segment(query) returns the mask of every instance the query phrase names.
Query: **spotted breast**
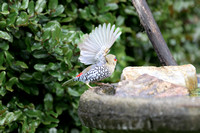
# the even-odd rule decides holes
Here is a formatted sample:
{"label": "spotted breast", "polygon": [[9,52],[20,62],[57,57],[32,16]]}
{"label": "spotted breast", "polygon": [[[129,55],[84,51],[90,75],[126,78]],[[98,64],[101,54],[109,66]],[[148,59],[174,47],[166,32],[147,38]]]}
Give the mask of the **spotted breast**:
{"label": "spotted breast", "polygon": [[108,70],[107,66],[103,65],[101,66],[96,66],[88,71],[88,72],[79,76],[75,78],[76,81],[89,82],[94,82],[99,81],[108,77],[111,76],[111,72],[109,72],[109,68]]}

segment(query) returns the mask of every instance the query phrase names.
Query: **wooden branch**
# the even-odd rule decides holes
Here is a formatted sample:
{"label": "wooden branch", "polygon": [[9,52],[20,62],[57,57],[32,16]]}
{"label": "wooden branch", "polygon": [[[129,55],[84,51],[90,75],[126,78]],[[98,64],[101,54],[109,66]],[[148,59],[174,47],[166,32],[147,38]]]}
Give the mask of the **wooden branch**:
{"label": "wooden branch", "polygon": [[158,26],[154,19],[152,14],[146,2],[146,0],[132,0],[132,2],[139,16],[140,21],[146,31],[147,34],[155,50],[162,65],[166,65],[169,66],[173,65],[177,65],[177,64],[174,59],[170,52],[168,47],[166,43],[163,38]]}

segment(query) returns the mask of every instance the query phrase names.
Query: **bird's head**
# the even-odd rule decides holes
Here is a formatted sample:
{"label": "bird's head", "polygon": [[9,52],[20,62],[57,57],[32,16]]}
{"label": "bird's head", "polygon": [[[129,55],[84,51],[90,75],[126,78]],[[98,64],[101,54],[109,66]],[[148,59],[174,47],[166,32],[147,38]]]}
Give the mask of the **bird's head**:
{"label": "bird's head", "polygon": [[106,56],[106,62],[110,65],[114,65],[115,67],[117,60],[117,59],[115,55],[109,54],[107,55]]}

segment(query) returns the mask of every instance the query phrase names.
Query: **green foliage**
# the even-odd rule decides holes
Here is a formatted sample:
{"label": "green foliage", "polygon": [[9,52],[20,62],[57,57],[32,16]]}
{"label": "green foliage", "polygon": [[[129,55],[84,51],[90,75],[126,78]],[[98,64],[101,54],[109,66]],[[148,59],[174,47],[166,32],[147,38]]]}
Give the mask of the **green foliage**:
{"label": "green foliage", "polygon": [[[123,68],[129,65],[160,65],[157,57],[140,23],[131,1],[123,0],[81,0],[77,1],[65,0],[11,0],[8,2],[4,0],[0,2],[0,100],[0,132],[73,132],[89,132],[98,131],[81,126],[77,113],[79,97],[88,88],[81,83],[73,87],[61,87],[63,82],[73,77],[86,67],[78,61],[79,51],[77,44],[84,33],[88,33],[96,26],[103,23],[110,23],[115,24],[120,27],[123,33],[113,46],[110,52],[117,56],[118,62],[115,73],[104,82],[118,82]],[[199,47],[200,39],[200,24],[199,22],[200,8],[196,7],[199,3],[198,1],[170,1],[172,0],[160,1],[153,0],[148,3],[168,45],[174,57],[179,64],[192,63],[198,68],[200,63],[199,59],[200,55]]]}

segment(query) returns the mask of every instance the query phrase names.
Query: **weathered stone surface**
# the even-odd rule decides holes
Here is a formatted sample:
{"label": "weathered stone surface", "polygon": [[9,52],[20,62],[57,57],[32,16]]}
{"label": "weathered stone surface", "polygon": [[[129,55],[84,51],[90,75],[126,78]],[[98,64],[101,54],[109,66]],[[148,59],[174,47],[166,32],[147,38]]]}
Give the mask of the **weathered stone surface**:
{"label": "weathered stone surface", "polygon": [[134,80],[123,80],[120,82],[118,84],[116,88],[115,96],[128,97],[163,97],[178,96],[182,96],[189,95],[189,92],[187,88],[185,87],[170,83],[166,81],[164,81],[153,76],[151,76],[147,74],[142,74],[144,75],[141,75],[137,78]]}
{"label": "weathered stone surface", "polygon": [[129,98],[119,97],[114,95],[98,94],[92,90],[88,90],[81,96],[80,100],[78,113],[81,121],[83,125],[93,128],[96,128],[105,130],[108,132],[123,132],[148,131],[162,132],[179,131],[191,131],[196,132],[200,131],[200,98],[196,97],[179,97],[157,98],[139,98],[141,97],[133,98]]}
{"label": "weathered stone surface", "polygon": [[195,68],[191,65],[186,65],[184,66],[177,66],[159,67],[161,68],[153,67],[129,67],[124,69],[122,76],[122,81],[118,84],[101,86],[87,91],[81,96],[79,104],[78,114],[81,121],[83,125],[93,128],[101,129],[106,131],[114,133],[123,132],[129,133],[134,132],[175,132],[200,132],[200,97],[189,97],[186,87],[188,87],[190,91],[197,87],[197,81]]}
{"label": "weathered stone surface", "polygon": [[151,66],[145,67],[126,67],[123,71],[122,75],[121,76],[121,80],[134,80],[138,77],[143,74],[146,74],[157,77],[158,78],[171,83],[184,86],[188,88],[190,92],[191,91],[195,89],[196,87],[197,89],[197,81],[196,70],[194,66],[190,64],[189,65],[175,66],[171,66],[155,67]]}

